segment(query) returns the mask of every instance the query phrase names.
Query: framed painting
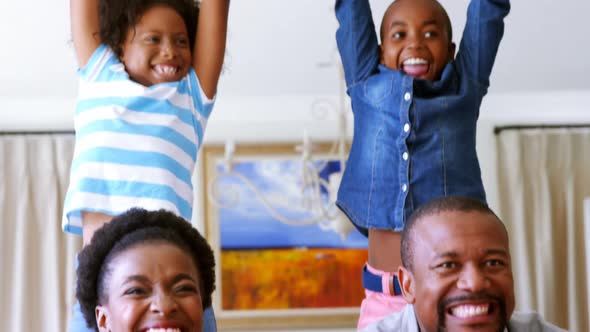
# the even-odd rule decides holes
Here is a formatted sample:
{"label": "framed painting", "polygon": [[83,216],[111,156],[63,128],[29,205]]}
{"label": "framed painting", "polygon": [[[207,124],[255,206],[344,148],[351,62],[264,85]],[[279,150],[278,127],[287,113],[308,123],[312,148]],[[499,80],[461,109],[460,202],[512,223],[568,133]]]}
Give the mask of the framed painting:
{"label": "framed painting", "polygon": [[206,236],[215,251],[217,277],[213,303],[220,330],[247,329],[257,330],[287,328],[356,327],[360,304],[364,296],[360,271],[367,258],[367,240],[352,225],[333,203],[337,189],[333,184],[333,177],[340,174],[341,162],[329,149],[327,144],[321,145],[309,160],[304,161],[294,144],[237,145],[229,161],[222,146],[204,146],[203,153],[206,226]]}

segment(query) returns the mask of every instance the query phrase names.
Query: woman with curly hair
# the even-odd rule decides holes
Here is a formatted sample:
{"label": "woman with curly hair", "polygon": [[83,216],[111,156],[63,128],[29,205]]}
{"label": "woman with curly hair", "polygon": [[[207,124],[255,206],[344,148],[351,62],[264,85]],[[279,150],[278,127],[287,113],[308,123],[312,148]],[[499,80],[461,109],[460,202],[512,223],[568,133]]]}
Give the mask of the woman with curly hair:
{"label": "woman with curly hair", "polygon": [[147,211],[143,209],[132,209],[116,217],[96,231],[91,242],[78,254],[78,262],[76,296],[80,304],[81,311],[87,323],[94,331],[109,332],[146,331],[153,332],[203,332],[203,308],[211,307],[211,296],[214,289],[214,257],[211,247],[195,228],[184,219],[164,210],[156,211]]}

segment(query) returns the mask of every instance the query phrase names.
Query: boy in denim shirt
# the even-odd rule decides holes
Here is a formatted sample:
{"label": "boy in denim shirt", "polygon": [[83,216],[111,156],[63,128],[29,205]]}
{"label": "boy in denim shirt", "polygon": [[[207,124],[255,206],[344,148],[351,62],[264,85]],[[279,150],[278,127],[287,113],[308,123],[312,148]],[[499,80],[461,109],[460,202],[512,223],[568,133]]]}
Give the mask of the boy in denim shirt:
{"label": "boy in denim shirt", "polygon": [[470,0],[466,24],[456,58],[450,20],[444,8],[435,0],[396,0],[387,9],[381,25],[381,46],[378,42],[368,0],[336,0],[336,15],[340,25],[336,36],[354,116],[354,138],[338,195],[337,204],[361,232],[369,237],[369,260],[363,270],[363,283],[366,290],[366,297],[361,306],[359,329],[394,311],[400,311],[405,304],[394,272],[400,264],[400,233],[407,218],[417,207],[435,198],[443,196],[465,196],[486,202],[476,150],[476,124],[482,99],[487,92],[490,74],[504,29],[503,21],[510,9],[510,0]]}

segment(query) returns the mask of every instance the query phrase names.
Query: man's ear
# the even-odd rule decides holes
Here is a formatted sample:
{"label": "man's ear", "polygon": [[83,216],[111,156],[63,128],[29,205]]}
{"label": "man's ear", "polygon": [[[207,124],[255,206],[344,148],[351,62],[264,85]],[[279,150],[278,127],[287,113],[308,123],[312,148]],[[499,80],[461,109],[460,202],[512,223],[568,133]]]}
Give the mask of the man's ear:
{"label": "man's ear", "polygon": [[108,332],[109,330],[108,316],[108,312],[105,307],[101,306],[97,306],[95,309],[95,315],[98,328],[99,332]]}
{"label": "man's ear", "polygon": [[407,269],[402,266],[400,266],[398,270],[398,277],[400,284],[403,296],[406,301],[411,304],[414,304],[416,299],[415,296],[414,277],[412,273]]}

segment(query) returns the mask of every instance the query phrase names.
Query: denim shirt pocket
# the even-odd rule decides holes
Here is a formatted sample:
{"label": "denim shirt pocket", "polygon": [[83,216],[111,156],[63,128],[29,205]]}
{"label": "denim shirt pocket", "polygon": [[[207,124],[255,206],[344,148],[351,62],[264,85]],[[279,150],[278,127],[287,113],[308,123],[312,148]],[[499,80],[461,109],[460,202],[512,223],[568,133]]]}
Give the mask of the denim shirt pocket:
{"label": "denim shirt pocket", "polygon": [[393,75],[389,74],[381,74],[379,75],[375,75],[371,77],[364,83],[363,90],[363,97],[369,104],[374,106],[383,112],[383,107],[380,106],[392,93],[393,89]]}

